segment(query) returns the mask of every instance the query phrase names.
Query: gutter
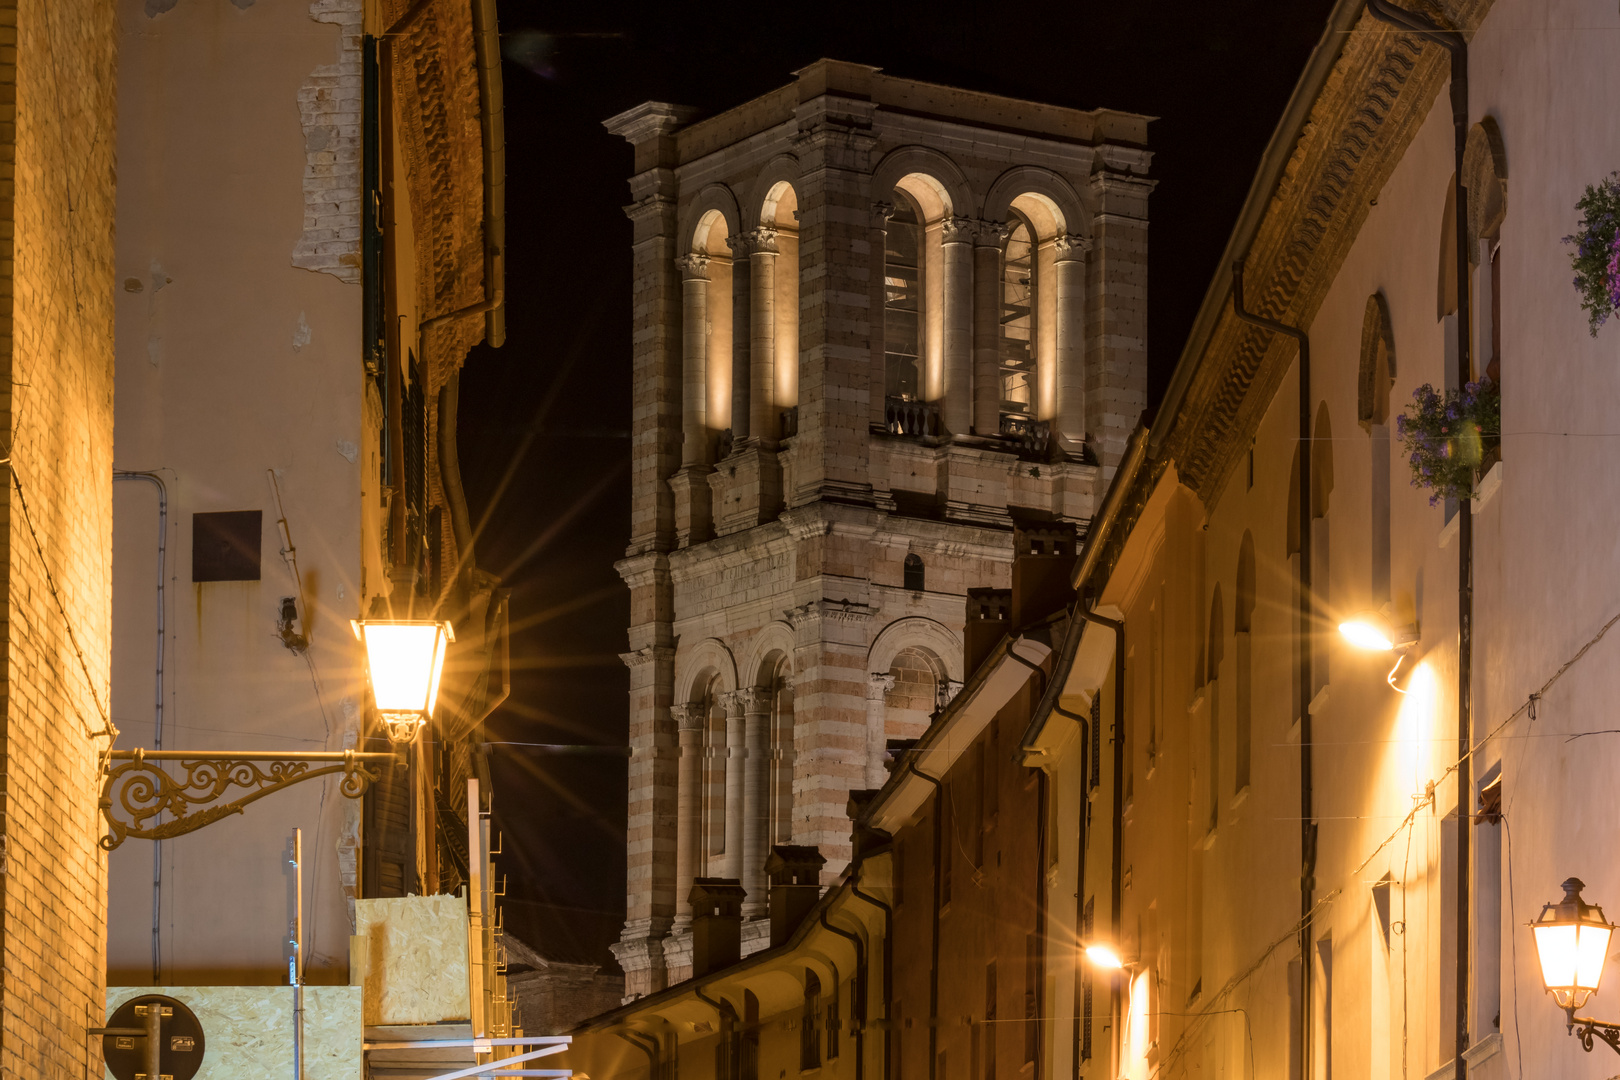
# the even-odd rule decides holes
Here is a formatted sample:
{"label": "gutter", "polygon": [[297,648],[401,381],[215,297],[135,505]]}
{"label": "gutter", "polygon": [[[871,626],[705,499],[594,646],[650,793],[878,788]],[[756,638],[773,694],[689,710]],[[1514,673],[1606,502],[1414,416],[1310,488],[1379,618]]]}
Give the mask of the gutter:
{"label": "gutter", "polygon": [[931,921],[930,975],[929,979],[928,1070],[929,1080],[939,1080],[937,1075],[939,1015],[940,910],[942,901],[942,860],[943,826],[942,779],[923,773],[917,767],[915,754],[907,752],[906,769],[920,779],[933,785],[934,793],[932,863],[933,889]]}
{"label": "gutter", "polygon": [[1230,285],[1228,269],[1239,256],[1249,250],[1295,148],[1309,120],[1310,113],[1361,14],[1364,0],[1337,0],[1326,28],[1312,53],[1265,150],[1231,236],[1222,255],[1159,408],[1160,423],[1154,425],[1150,449],[1157,452],[1179,412],[1184,397],[1225,308]]}
{"label": "gutter", "polygon": [[825,929],[851,942],[856,958],[856,993],[855,1012],[859,1019],[855,1031],[856,1055],[855,1080],[864,1080],[865,1055],[864,1042],[867,1023],[866,1006],[868,995],[869,969],[867,964],[864,943],[856,934],[833,925],[829,922],[827,913],[824,909],[819,916],[820,925]]}
{"label": "gutter", "polygon": [[890,1080],[892,1065],[892,1027],[891,1016],[893,945],[893,909],[889,904],[862,891],[859,885],[859,873],[869,852],[864,852],[855,860],[850,876],[851,895],[876,907],[882,912],[884,920],[883,955],[883,1015],[882,1024],[884,1044],[883,1069],[884,1080]]}

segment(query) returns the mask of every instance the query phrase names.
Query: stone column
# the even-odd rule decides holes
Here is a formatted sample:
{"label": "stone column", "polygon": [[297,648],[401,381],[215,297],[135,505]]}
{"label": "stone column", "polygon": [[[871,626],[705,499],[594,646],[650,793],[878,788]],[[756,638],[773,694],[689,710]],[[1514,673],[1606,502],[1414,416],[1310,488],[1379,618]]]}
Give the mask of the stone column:
{"label": "stone column", "polygon": [[985,436],[998,434],[1000,425],[1000,362],[1001,252],[1005,234],[1005,224],[997,222],[979,221],[974,231],[973,264],[973,429],[975,434]]}
{"label": "stone column", "polygon": [[751,276],[749,271],[751,247],[746,236],[730,236],[726,241],[732,252],[732,297],[733,309],[732,368],[732,406],[731,413],[734,450],[750,435],[751,353],[750,315],[751,311]]}
{"label": "stone column", "polygon": [[943,272],[943,329],[942,352],[943,387],[942,424],[949,434],[967,434],[972,427],[973,395],[972,361],[973,357],[973,222],[965,218],[946,218],[942,224]]}
{"label": "stone column", "polygon": [[775,229],[761,227],[745,236],[750,243],[751,309],[749,333],[751,344],[750,438],[765,445],[774,445],[779,434],[779,423],[776,413],[775,389],[776,335],[775,305],[776,297],[776,272],[779,250]]}
{"label": "stone column", "polygon": [[887,372],[885,325],[887,291],[886,278],[886,246],[888,222],[896,211],[892,203],[880,201],[873,204],[869,233],[870,255],[870,286],[869,307],[871,354],[868,377],[870,412],[869,421],[874,428],[882,428],[886,422]]}
{"label": "stone column", "polygon": [[1053,434],[1060,437],[1059,446],[1077,452],[1086,437],[1085,380],[1085,254],[1091,247],[1090,239],[1065,234],[1054,240],[1054,275],[1057,305],[1055,353],[1057,394],[1056,413]]}
{"label": "stone column", "polygon": [[741,882],[747,894],[743,907],[744,917],[754,918],[766,915],[768,908],[763,867],[769,852],[769,789],[766,772],[770,759],[770,723],[774,689],[768,686],[758,686],[740,691],[744,715],[745,769],[743,778],[742,865]]}
{"label": "stone column", "polygon": [[867,690],[866,705],[867,722],[866,745],[867,750],[866,787],[875,789],[882,787],[888,777],[884,764],[886,748],[886,694],[894,688],[896,680],[894,675],[886,673],[870,673]]}
{"label": "stone column", "polygon": [[706,701],[672,706],[670,712],[677,726],[678,744],[677,789],[677,836],[675,878],[675,893],[681,900],[673,921],[676,931],[690,926],[691,911],[684,901],[690,891],[701,861],[701,794],[703,749],[702,740],[708,707]]}
{"label": "stone column", "polygon": [[683,467],[704,464],[707,457],[707,357],[708,345],[707,308],[709,281],[708,259],[707,255],[692,253],[676,260],[682,279],[682,373],[683,383],[682,412],[682,431],[683,439],[681,459]]}
{"label": "stone column", "polygon": [[741,880],[743,867],[744,771],[746,758],[744,704],[746,691],[733,691],[722,695],[721,700],[725,713],[724,811],[722,868],[721,877]]}

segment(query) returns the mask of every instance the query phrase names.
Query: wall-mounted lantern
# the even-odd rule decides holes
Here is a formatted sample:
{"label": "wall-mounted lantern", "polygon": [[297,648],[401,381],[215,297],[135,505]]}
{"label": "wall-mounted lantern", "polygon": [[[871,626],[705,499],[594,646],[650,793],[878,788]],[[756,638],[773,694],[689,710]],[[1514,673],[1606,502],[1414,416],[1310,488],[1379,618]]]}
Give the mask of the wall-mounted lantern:
{"label": "wall-mounted lantern", "polygon": [[455,640],[451,623],[425,620],[363,620],[350,623],[365,650],[367,674],[376,706],[391,742],[402,745],[411,743],[431,718],[436,704],[448,645]]}
{"label": "wall-mounted lantern", "polygon": [[1620,1053],[1620,1025],[1575,1015],[1599,988],[1614,926],[1608,923],[1600,906],[1588,904],[1580,896],[1584,883],[1575,877],[1563,882],[1565,894],[1561,900],[1548,903],[1531,926],[1544,987],[1567,1016],[1567,1031],[1579,1036],[1586,1051],[1591,1052],[1596,1037]]}

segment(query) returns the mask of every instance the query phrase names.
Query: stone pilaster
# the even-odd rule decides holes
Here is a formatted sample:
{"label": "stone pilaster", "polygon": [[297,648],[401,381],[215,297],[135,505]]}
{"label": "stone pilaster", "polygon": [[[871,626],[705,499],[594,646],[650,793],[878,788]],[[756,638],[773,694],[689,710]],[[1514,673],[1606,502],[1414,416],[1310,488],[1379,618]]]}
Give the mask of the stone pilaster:
{"label": "stone pilaster", "polygon": [[943,272],[942,421],[946,432],[957,435],[969,434],[973,419],[973,262],[974,222],[967,218],[953,217],[942,221],[941,234]]}
{"label": "stone pilaster", "polygon": [[745,236],[729,236],[726,242],[732,253],[732,364],[731,411],[733,447],[739,447],[754,434],[751,428],[752,343],[751,338],[752,293],[751,247]]}
{"label": "stone pilaster", "polygon": [[884,764],[886,749],[886,696],[895,686],[896,678],[893,674],[873,672],[869,674],[866,702],[867,724],[866,787],[870,789],[881,788],[888,778]]}
{"label": "stone pilaster", "polygon": [[884,429],[886,423],[885,408],[887,389],[887,371],[885,325],[885,315],[887,300],[886,271],[886,252],[888,223],[895,213],[895,206],[886,200],[872,203],[869,234],[869,292],[870,364],[866,381],[869,395],[869,419],[872,430]]}
{"label": "stone pilaster", "polygon": [[675,544],[682,547],[709,539],[712,529],[711,490],[707,482],[712,435],[708,421],[708,304],[710,288],[708,256],[693,253],[676,260],[682,279],[682,437],[681,466],[668,480],[673,497]]}
{"label": "stone pilaster", "polygon": [[1147,378],[1148,197],[1156,182],[1107,171],[1092,176],[1089,189],[1099,210],[1094,219],[1094,247],[1087,264],[1085,413],[1088,437],[1093,440],[1103,466],[1098,482],[1105,488],[1122,456],[1126,443],[1145,406]]}
{"label": "stone pilaster", "polygon": [[743,710],[744,752],[741,883],[747,894],[743,907],[744,916],[750,918],[762,916],[769,910],[763,868],[770,847],[768,834],[769,817],[767,769],[770,757],[770,731],[771,709],[775,694],[771,687],[757,686],[738,691]]}
{"label": "stone pilaster", "polygon": [[740,881],[743,875],[744,853],[743,832],[745,812],[744,807],[744,774],[746,763],[745,728],[745,691],[734,691],[722,695],[720,700],[725,712],[724,805],[722,869],[720,876]]}
{"label": "stone pilaster", "polygon": [[762,446],[773,447],[779,440],[780,428],[775,397],[776,383],[776,274],[780,252],[775,229],[761,227],[744,235],[743,240],[748,248],[751,284],[750,289],[749,352],[750,359],[749,439]]}
{"label": "stone pilaster", "polygon": [[690,926],[691,914],[685,902],[701,860],[701,786],[703,751],[702,739],[707,713],[707,704],[700,702],[672,706],[670,712],[677,729],[678,751],[677,840],[674,885],[675,909],[672,925],[677,930]]}

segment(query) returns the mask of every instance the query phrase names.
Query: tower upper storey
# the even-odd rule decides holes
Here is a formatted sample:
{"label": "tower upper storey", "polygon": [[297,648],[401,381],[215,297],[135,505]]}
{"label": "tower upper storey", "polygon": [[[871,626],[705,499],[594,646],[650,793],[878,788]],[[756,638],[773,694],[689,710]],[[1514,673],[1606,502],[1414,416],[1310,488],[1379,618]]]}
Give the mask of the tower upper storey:
{"label": "tower upper storey", "polygon": [[1008,523],[1018,514],[1084,522],[1145,402],[1148,117],[1111,110],[1079,111],[891,77],[864,65],[821,59],[779,89],[705,120],[679,105],[646,102],[606,122],[636,150],[629,215],[634,225],[634,499],[631,553],[684,547],[767,523],[784,510],[830,499],[896,513],[979,525]]}

